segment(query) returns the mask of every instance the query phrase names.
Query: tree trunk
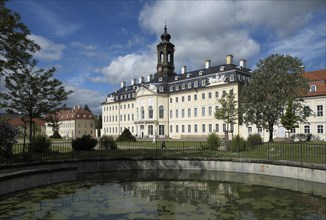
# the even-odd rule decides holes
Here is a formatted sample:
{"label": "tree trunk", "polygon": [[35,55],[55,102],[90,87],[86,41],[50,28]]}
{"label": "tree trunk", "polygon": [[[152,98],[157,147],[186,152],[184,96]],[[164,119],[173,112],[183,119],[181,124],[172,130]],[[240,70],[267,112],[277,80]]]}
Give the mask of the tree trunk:
{"label": "tree trunk", "polygon": [[32,153],[33,151],[33,145],[32,141],[33,143],[33,138],[32,134],[33,130],[32,117],[29,117],[29,153]]}
{"label": "tree trunk", "polygon": [[271,127],[269,124],[269,142],[273,142],[273,124]]}

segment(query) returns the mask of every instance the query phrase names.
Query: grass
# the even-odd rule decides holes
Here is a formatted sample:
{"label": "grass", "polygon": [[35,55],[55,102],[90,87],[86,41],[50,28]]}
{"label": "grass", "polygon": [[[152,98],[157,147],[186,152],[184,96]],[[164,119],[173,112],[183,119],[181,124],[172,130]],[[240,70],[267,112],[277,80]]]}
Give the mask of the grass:
{"label": "grass", "polygon": [[[326,143],[316,143],[312,142],[302,143],[267,143],[245,151],[236,152],[222,151],[214,149],[209,149],[206,142],[189,142],[167,141],[166,144],[166,149],[161,149],[161,142],[153,143],[148,141],[146,142],[118,142],[118,149],[112,150],[75,151],[72,151],[71,142],[54,142],[48,151],[44,153],[35,153],[27,155],[24,155],[22,149],[23,149],[22,144],[15,144],[12,150],[13,154],[8,162],[16,162],[26,158],[31,161],[46,160],[69,159],[98,158],[131,157],[145,156],[152,157],[203,157],[226,158],[248,158],[257,159],[278,160],[295,161],[305,163],[311,163],[326,164]],[[28,147],[26,144],[26,150]]]}

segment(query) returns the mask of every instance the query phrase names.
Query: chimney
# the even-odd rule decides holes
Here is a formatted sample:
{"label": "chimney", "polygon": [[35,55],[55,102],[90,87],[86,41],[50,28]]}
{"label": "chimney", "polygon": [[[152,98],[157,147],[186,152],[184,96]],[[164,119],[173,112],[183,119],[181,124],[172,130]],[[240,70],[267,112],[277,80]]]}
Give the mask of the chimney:
{"label": "chimney", "polygon": [[144,82],[144,77],[139,77],[139,84],[140,84]]}
{"label": "chimney", "polygon": [[241,59],[240,62],[239,66],[240,64],[240,68],[246,68],[246,60],[245,59]]}
{"label": "chimney", "polygon": [[206,69],[210,68],[211,60],[206,60],[205,63],[205,67]]}
{"label": "chimney", "polygon": [[154,75],[150,74],[147,76],[147,82],[150,82],[152,80],[153,76]]}
{"label": "chimney", "polygon": [[182,66],[181,70],[181,74],[185,74],[187,71],[187,67],[186,66]]}
{"label": "chimney", "polygon": [[230,54],[226,56],[226,64],[233,64],[233,55]]}
{"label": "chimney", "polygon": [[135,85],[136,83],[136,79],[132,79],[131,81],[131,85]]}
{"label": "chimney", "polygon": [[126,85],[126,81],[121,81],[121,88],[124,88]]}

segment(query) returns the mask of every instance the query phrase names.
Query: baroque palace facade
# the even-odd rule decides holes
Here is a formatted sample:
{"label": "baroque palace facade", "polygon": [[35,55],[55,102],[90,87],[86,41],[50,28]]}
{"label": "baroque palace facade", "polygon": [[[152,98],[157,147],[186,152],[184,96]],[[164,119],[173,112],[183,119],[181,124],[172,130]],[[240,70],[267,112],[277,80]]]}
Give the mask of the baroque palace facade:
{"label": "baroque palace facade", "polygon": [[[215,111],[220,105],[218,101],[224,93],[233,92],[239,102],[239,95],[244,84],[249,82],[251,75],[251,70],[246,67],[246,60],[240,60],[239,65],[234,64],[232,55],[226,55],[226,63],[216,66],[211,66],[211,60],[206,60],[204,64],[204,68],[193,71],[187,71],[186,66],[182,66],[181,73],[176,75],[174,65],[174,46],[170,41],[171,37],[165,25],[164,32],[161,36],[161,41],[157,46],[157,71],[154,75],[150,74],[145,78],[140,76],[139,80],[132,79],[130,85],[126,85],[126,81],[121,82],[121,88],[109,94],[106,99],[102,104],[102,113],[103,135],[119,136],[126,127],[138,138],[154,138],[152,137],[179,139],[201,139],[206,138],[209,133],[215,132],[222,137],[227,126],[223,121],[215,119],[214,115]],[[240,134],[241,136],[246,137],[251,134],[258,133],[262,135],[266,141],[268,137],[267,132],[254,126],[250,127],[236,123],[231,128],[234,135]],[[276,128],[275,134],[281,133],[277,131],[282,128]],[[323,126],[325,130],[325,119]],[[325,132],[323,135],[325,140]]]}

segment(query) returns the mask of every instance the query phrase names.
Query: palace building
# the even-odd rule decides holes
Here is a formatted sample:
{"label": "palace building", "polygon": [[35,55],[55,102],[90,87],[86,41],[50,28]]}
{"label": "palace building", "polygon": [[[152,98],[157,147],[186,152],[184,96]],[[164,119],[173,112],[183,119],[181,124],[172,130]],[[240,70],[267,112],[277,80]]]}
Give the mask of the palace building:
{"label": "palace building", "polygon": [[[193,71],[188,71],[185,65],[181,69],[181,74],[175,73],[174,58],[174,45],[170,42],[171,38],[165,25],[164,32],[161,36],[161,41],[157,46],[157,72],[153,74],[149,74],[146,78],[141,77],[137,80],[131,78],[131,84],[127,85],[125,81],[121,81],[121,88],[109,94],[106,99],[102,104],[102,115],[103,135],[111,135],[116,137],[121,134],[124,128],[128,128],[135,137],[140,138],[154,138],[152,137],[179,139],[203,139],[207,137],[209,133],[214,132],[223,137],[228,126],[221,120],[215,119],[214,115],[215,111],[220,105],[218,101],[224,93],[234,92],[237,102],[239,102],[239,95],[244,84],[249,82],[251,75],[251,71],[246,65],[246,60],[240,60],[239,64],[234,64],[232,55],[226,55],[226,63],[216,66],[211,66],[211,60],[206,60],[203,64],[203,68]],[[316,119],[312,128],[302,131],[302,133],[311,133],[316,136],[319,135],[320,139],[326,140],[325,133],[326,120],[323,111],[325,103],[325,91],[320,94],[309,96],[307,100],[308,104],[312,101],[319,112],[320,118]],[[254,126],[246,127],[246,125],[240,123],[236,123],[229,128],[235,136],[238,134],[245,138],[252,134],[259,133],[266,142],[268,139],[268,132],[263,129],[259,129]],[[285,137],[285,132],[284,128],[275,126],[274,137]],[[323,81],[325,84],[325,74],[323,79],[318,78],[318,82]]]}

